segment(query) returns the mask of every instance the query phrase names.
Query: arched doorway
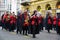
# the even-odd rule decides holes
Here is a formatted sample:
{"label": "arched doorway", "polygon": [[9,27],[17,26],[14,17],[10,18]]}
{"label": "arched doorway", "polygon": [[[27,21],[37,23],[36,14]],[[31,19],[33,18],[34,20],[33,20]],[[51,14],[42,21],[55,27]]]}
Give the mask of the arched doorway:
{"label": "arched doorway", "polygon": [[57,2],[56,7],[58,9],[60,9],[60,2]]}
{"label": "arched doorway", "polygon": [[37,6],[37,10],[40,11],[41,10],[41,6]]}
{"label": "arched doorway", "polygon": [[46,10],[51,10],[51,8],[50,4],[47,4],[46,6]]}

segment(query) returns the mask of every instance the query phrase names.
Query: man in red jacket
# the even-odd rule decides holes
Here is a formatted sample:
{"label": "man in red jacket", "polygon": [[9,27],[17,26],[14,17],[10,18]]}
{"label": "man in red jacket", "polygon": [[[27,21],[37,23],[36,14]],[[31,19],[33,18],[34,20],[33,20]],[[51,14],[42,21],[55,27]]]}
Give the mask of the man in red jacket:
{"label": "man in red jacket", "polygon": [[38,18],[38,25],[40,29],[40,31],[43,30],[43,17],[40,15]]}
{"label": "man in red jacket", "polygon": [[6,12],[3,17],[4,23],[5,28],[4,26],[4,28],[7,30],[9,26],[8,27],[9,23],[9,14]]}
{"label": "man in red jacket", "polygon": [[34,14],[33,17],[31,19],[31,34],[33,34],[33,38],[37,37],[35,35],[36,30],[35,32],[36,28],[36,18]]}
{"label": "man in red jacket", "polygon": [[50,34],[50,29],[52,29],[52,20],[51,16],[48,16],[48,21],[47,19],[48,25],[48,31]]}
{"label": "man in red jacket", "polygon": [[23,15],[22,13],[23,19],[23,36],[24,34],[27,35],[28,31],[29,21],[28,23],[29,17],[27,11],[26,12],[25,11]]}
{"label": "man in red jacket", "polygon": [[33,38],[37,37],[34,35],[39,34],[39,30],[38,23],[38,18],[36,13],[37,13],[36,9],[33,13],[32,18],[31,16],[30,23],[31,24],[30,27],[31,25],[30,30],[31,33],[29,33],[33,35]]}
{"label": "man in red jacket", "polygon": [[16,18],[14,14],[13,16],[11,13],[10,18],[10,24],[11,26],[9,31],[14,31],[15,27],[16,23],[15,25],[16,21]]}
{"label": "man in red jacket", "polygon": [[49,11],[46,17],[46,29],[48,32],[49,34],[51,29],[52,31],[52,20],[51,13]]}

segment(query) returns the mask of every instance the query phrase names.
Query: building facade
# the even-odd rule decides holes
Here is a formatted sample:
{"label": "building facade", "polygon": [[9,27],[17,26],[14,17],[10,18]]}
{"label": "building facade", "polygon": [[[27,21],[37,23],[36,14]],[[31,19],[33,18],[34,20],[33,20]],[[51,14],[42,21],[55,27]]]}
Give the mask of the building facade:
{"label": "building facade", "polygon": [[0,16],[7,10],[6,5],[7,7],[6,0],[2,0],[4,1],[0,0]]}
{"label": "building facade", "polygon": [[[16,1],[15,0],[13,1],[13,0],[0,0],[0,14],[4,13],[5,11],[8,11],[11,12],[11,11],[15,11],[15,14],[18,10],[23,10],[23,11],[25,10],[28,9],[30,12],[32,14],[34,10],[37,10],[41,12],[43,16],[46,16],[46,12],[47,10],[51,10],[52,11],[52,15],[55,15],[56,14],[56,10],[57,8],[60,8],[60,6],[57,6],[60,5],[60,3],[59,0],[16,0]],[[13,3],[15,3],[13,4]],[[14,5],[15,4],[15,5]],[[15,7],[14,7],[15,6]]]}
{"label": "building facade", "polygon": [[10,13],[11,9],[11,0],[0,0],[0,17],[4,12],[9,11]]}
{"label": "building facade", "polygon": [[53,17],[56,13],[56,8],[57,10],[56,4],[60,1],[56,0],[32,0],[34,1],[31,0],[28,4],[30,5],[24,6],[23,4],[22,9],[23,10],[25,10],[27,7],[30,11],[32,15],[32,12],[35,10],[37,10],[41,12],[43,16],[46,16],[46,12],[47,10],[51,10],[52,12]]}

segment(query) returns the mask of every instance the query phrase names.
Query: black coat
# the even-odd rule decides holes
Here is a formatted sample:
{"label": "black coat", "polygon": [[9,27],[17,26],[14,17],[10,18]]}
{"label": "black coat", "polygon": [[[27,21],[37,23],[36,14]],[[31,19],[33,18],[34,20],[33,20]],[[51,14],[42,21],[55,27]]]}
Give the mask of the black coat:
{"label": "black coat", "polygon": [[16,24],[18,29],[21,31],[22,31],[22,16],[20,17],[21,16],[17,16],[17,22],[16,20],[17,24]]}

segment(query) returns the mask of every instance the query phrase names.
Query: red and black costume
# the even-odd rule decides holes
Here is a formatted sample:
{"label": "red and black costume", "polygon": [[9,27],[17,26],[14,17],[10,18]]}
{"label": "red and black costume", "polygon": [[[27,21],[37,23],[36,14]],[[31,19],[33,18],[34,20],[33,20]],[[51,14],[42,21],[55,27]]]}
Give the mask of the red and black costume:
{"label": "red and black costume", "polygon": [[4,23],[6,31],[8,28],[9,30],[9,14],[5,14],[3,18],[5,25]]}
{"label": "red and black costume", "polygon": [[[23,36],[24,34],[27,35],[29,23],[28,21],[29,17],[27,13],[28,12],[24,12],[24,14],[22,14],[22,19],[23,17],[22,21],[23,19]],[[25,32],[26,30],[26,34]]]}
{"label": "red and black costume", "polygon": [[15,17],[11,15],[10,18],[10,23],[11,27],[10,25],[10,31],[13,31],[15,29],[16,21],[16,17]]}
{"label": "red and black costume", "polygon": [[30,23],[31,25],[30,30],[30,34],[33,34],[34,39],[35,38],[35,34],[39,34],[39,30],[38,23],[38,17],[35,15],[34,14],[30,20],[31,22]]}
{"label": "red and black costume", "polygon": [[51,16],[47,16],[46,21],[46,29],[50,34],[50,30],[52,30],[52,17]]}
{"label": "red and black costume", "polygon": [[38,25],[40,29],[40,31],[43,30],[43,18],[44,17],[40,16],[38,18]]}

